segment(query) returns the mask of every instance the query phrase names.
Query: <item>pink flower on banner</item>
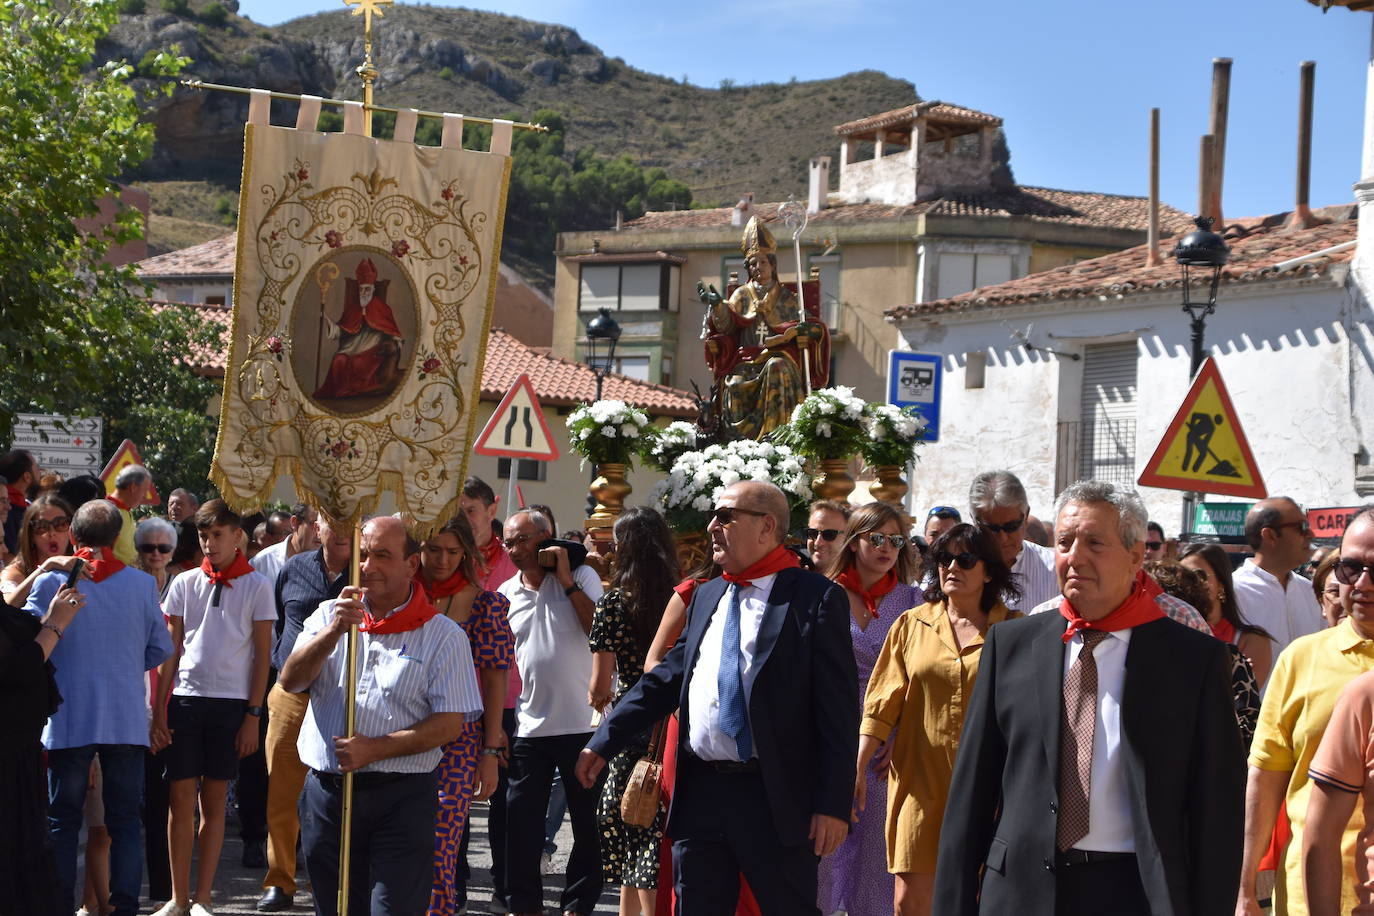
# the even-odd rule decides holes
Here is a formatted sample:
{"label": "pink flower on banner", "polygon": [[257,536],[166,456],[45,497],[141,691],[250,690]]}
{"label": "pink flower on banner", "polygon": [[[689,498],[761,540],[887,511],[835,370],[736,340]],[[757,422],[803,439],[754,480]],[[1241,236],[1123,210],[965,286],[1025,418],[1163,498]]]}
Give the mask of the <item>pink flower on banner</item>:
{"label": "pink flower on banner", "polygon": [[349,451],[349,445],[345,440],[340,440],[332,444],[329,450],[330,454],[336,459],[341,458]]}
{"label": "pink flower on banner", "polygon": [[284,346],[282,339],[276,335],[268,338],[266,342],[268,351],[276,356],[278,360],[281,360]]}
{"label": "pink flower on banner", "polygon": [[453,190],[449,187],[445,187],[441,192],[441,197],[445,200],[452,200],[454,196]]}
{"label": "pink flower on banner", "polygon": [[469,263],[469,258],[465,255],[459,256],[459,261],[460,265],[465,266]]}
{"label": "pink flower on banner", "polygon": [[441,365],[440,361],[436,358],[432,357],[425,360],[421,367],[422,373],[429,374],[437,372]]}
{"label": "pink flower on banner", "polygon": [[393,256],[399,259],[404,257],[410,249],[408,242],[403,239],[394,241],[391,247],[391,252]]}
{"label": "pink flower on banner", "polygon": [[309,177],[309,171],[303,168],[297,171],[297,176],[298,180],[302,181],[306,181]]}
{"label": "pink flower on banner", "polygon": [[325,240],[328,246],[332,248],[337,248],[341,246],[342,240],[341,234],[336,230],[331,229],[325,233]]}

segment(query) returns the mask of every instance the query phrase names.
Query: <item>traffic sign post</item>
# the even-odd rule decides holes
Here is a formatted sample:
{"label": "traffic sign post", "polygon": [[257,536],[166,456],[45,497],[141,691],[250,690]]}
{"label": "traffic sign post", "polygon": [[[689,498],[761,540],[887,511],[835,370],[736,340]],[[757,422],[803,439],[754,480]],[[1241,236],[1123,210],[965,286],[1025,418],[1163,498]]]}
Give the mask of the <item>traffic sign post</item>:
{"label": "traffic sign post", "polygon": [[514,510],[515,484],[519,460],[553,461],[561,455],[528,375],[522,372],[515,380],[478,436],[471,450],[477,455],[511,458],[506,507],[506,514]]}
{"label": "traffic sign post", "polygon": [[66,477],[97,473],[100,466],[101,443],[103,432],[103,419],[98,417],[68,417],[64,416],[21,413],[16,415],[13,446],[31,452],[37,459],[40,467],[54,471]]}
{"label": "traffic sign post", "polygon": [[1204,362],[1183,402],[1138,481],[1139,485],[1259,499],[1268,495],[1259,470],[1215,361],[1210,358]]}
{"label": "traffic sign post", "polygon": [[919,412],[925,425],[925,432],[921,441],[928,443],[938,441],[941,397],[943,357],[934,354],[891,350],[888,377],[888,403],[900,408],[913,407]]}

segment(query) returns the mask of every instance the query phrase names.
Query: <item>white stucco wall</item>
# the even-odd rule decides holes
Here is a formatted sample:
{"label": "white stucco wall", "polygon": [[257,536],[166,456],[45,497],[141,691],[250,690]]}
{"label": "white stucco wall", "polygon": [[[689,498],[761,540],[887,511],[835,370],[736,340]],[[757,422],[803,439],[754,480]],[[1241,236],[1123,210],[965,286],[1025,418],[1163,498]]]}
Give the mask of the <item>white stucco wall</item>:
{"label": "white stucco wall", "polygon": [[[1135,473],[1139,477],[1187,392],[1190,355],[1189,324],[1175,297],[1136,296],[1113,302],[1081,301],[1029,309],[991,309],[960,316],[939,316],[935,322],[907,321],[899,326],[904,348],[945,355],[941,440],[923,448],[911,482],[913,512],[944,503],[966,508],[969,481],[978,471],[1005,467],[1016,473],[1027,487],[1034,514],[1049,520],[1054,499],[1057,421],[1078,419],[1083,362],[1023,349],[1011,334],[1032,324],[1030,342],[1066,353],[1081,352],[1086,344],[1136,339],[1139,346]],[[1357,455],[1369,451],[1372,429],[1355,414],[1351,396],[1374,388],[1371,311],[1346,287],[1328,280],[1302,285],[1275,282],[1222,290],[1216,314],[1208,320],[1205,344],[1216,359],[1269,493],[1290,495],[1307,506],[1355,505],[1365,501],[1355,490]],[[1153,517],[1172,535],[1181,529],[1182,492],[1142,487]],[[966,353],[987,353],[985,388],[965,389]]]}

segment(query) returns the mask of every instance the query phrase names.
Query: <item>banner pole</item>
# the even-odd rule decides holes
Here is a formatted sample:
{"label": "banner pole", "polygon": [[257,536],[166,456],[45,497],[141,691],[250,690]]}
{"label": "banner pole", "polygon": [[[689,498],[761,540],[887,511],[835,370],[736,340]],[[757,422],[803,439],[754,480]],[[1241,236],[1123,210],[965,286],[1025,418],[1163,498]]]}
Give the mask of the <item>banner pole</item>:
{"label": "banner pole", "polygon": [[[343,784],[341,806],[341,830],[337,911],[340,916],[348,916],[349,881],[351,861],[351,822],[354,781],[352,771],[343,774]],[[356,725],[356,694],[358,655],[358,626],[352,625],[349,631],[347,645],[347,691],[345,697],[345,735],[350,738],[354,737]],[[355,523],[352,535],[349,582],[356,589],[360,584],[360,559],[361,521]]]}

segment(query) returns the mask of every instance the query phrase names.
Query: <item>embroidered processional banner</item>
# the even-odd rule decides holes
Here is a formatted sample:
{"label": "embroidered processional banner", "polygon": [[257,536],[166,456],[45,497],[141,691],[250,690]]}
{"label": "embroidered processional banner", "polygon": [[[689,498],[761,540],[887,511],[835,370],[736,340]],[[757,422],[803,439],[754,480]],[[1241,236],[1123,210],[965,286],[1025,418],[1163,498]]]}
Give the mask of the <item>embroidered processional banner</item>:
{"label": "embroidered processional banner", "polygon": [[[491,152],[463,150],[461,120],[452,115],[445,123],[445,147],[425,147],[401,140],[384,141],[361,136],[361,108],[347,109],[344,133],[318,133],[303,101],[301,121],[312,130],[268,126],[265,99],[256,98],[246,133],[230,350],[212,478],[230,505],[247,510],[267,502],[279,474],[292,475],[299,497],[337,521],[353,523],[375,510],[382,492],[393,492],[398,508],[424,532],[456,514],[479,399],[482,364],[495,291],[509,169],[510,123],[496,124]],[[396,134],[413,137],[415,114],[402,112]]]}

